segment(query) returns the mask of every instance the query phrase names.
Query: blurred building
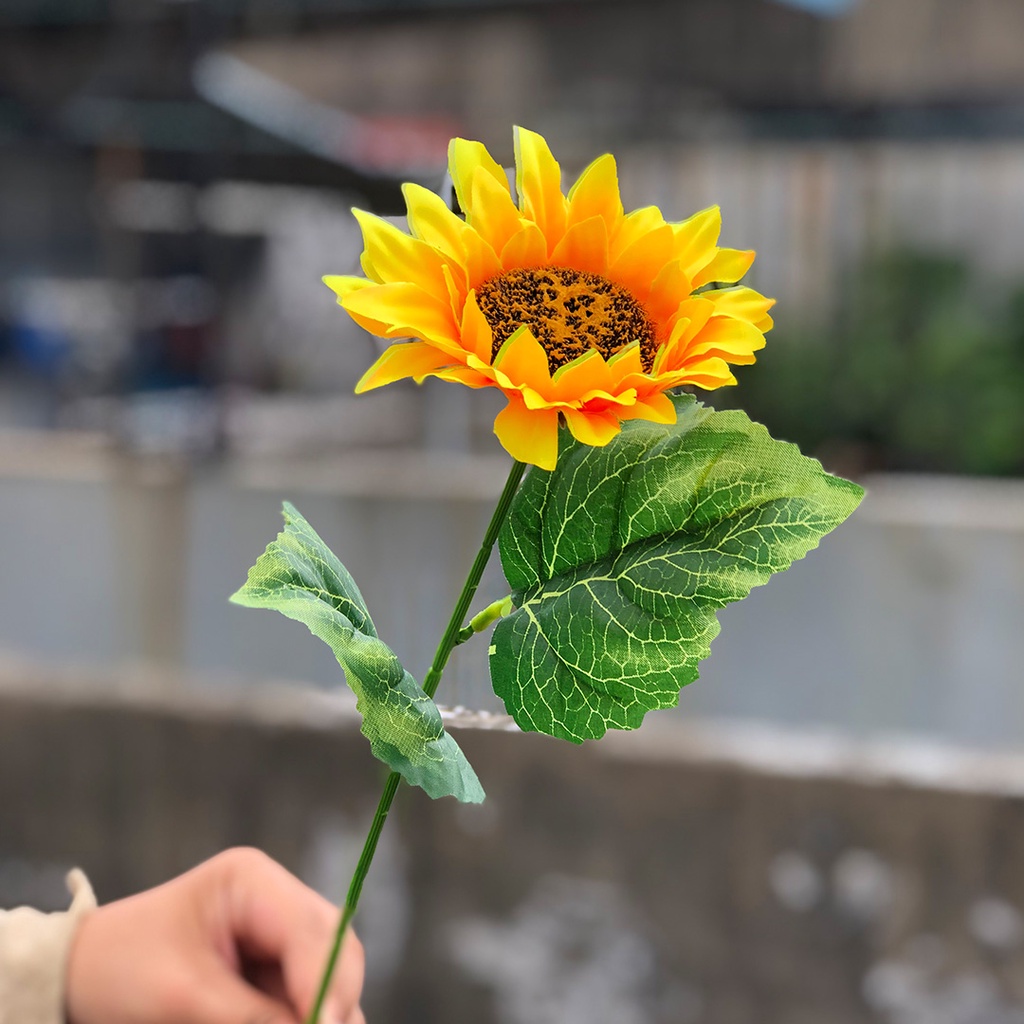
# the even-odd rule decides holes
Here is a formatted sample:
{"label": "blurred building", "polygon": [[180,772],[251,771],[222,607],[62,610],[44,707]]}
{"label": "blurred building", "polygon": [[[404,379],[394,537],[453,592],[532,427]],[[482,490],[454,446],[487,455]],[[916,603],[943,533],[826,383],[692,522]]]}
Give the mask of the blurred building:
{"label": "blurred building", "polygon": [[510,124],[523,122],[549,135],[570,172],[607,147],[620,154],[626,198],[635,205],[656,200],[678,217],[717,200],[725,207],[728,242],[761,250],[755,283],[779,295],[793,322],[823,316],[835,305],[845,272],[870,249],[902,241],[964,251],[989,273],[1023,274],[1024,66],[1019,50],[1024,10],[1013,0],[866,0],[850,4],[733,0],[570,0],[456,3],[337,0],[167,2],[163,0],[8,0],[0,14],[0,319],[9,368],[50,399],[37,420],[75,396],[236,382],[259,389],[348,390],[372,349],[335,311],[317,278],[349,268],[359,245],[346,210],[353,201],[383,212],[399,212],[398,181],[409,177],[435,184],[442,174],[444,143],[455,132],[482,139],[505,161],[511,161]]}

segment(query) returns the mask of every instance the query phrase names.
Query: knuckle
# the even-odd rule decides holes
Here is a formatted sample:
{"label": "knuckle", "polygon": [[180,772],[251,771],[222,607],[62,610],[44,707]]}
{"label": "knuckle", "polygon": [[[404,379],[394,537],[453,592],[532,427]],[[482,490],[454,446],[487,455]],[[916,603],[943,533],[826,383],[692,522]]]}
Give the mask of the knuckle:
{"label": "knuckle", "polygon": [[217,855],[212,862],[227,874],[232,875],[255,873],[266,871],[268,867],[276,863],[267,854],[255,847],[243,846],[236,846],[228,849]]}
{"label": "knuckle", "polygon": [[256,847],[243,845],[229,848],[219,855],[223,859],[229,863],[249,865],[253,864],[262,865],[273,862],[271,858],[263,851]]}

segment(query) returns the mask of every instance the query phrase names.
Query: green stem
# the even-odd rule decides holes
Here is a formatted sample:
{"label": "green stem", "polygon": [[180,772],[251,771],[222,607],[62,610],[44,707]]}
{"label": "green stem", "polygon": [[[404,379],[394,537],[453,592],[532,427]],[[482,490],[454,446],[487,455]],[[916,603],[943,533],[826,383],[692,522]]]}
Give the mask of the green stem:
{"label": "green stem", "polygon": [[356,911],[364,882],[373,859],[382,830],[401,780],[399,773],[392,771],[388,776],[358,863],[349,887],[339,925],[337,929],[312,1010],[305,1024],[319,1024],[321,1012],[330,986],[348,927]]}
{"label": "green stem", "polygon": [[457,644],[458,637],[501,527],[507,515],[525,470],[525,463],[515,461],[512,466],[504,488],[496,506],[476,557],[468,575],[445,632],[439,644],[431,667],[424,679],[423,688],[427,695],[432,698],[437,688],[451,652]]}
{"label": "green stem", "polygon": [[[524,463],[515,461],[509,475],[445,631],[435,653],[431,667],[424,680],[423,688],[429,697],[433,697],[452,651],[459,641],[461,629],[500,530],[510,508],[526,467]],[[348,891],[342,914],[314,1004],[305,1024],[319,1024],[321,1012],[328,993],[347,929],[356,912],[363,885],[373,859],[380,836],[401,780],[398,772],[391,772],[388,776]]]}

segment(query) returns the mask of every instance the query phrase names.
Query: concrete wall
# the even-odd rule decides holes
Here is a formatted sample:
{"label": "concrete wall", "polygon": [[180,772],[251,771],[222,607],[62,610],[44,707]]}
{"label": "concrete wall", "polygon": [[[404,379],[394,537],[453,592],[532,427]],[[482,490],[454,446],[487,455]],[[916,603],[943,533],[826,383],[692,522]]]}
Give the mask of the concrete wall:
{"label": "concrete wall", "polygon": [[[280,525],[280,499],[290,498],[347,564],[362,588],[380,632],[419,678],[423,676],[505,475],[505,460],[418,452],[348,452],[333,458],[276,457],[235,462],[184,478],[137,466],[132,477],[97,462],[90,477],[83,452],[47,479],[40,475],[48,460],[35,454],[20,468],[0,452],[0,535],[7,537],[0,583],[0,649],[58,663],[103,667],[141,659],[185,668],[215,687],[241,674],[339,686],[339,670],[329,649],[283,616],[237,608],[226,601]],[[679,714],[691,717],[726,717],[841,729],[854,734],[911,733],[977,746],[1024,747],[1024,634],[1024,484],[950,478],[880,477],[867,481],[869,495],[853,518],[804,560],[720,615],[723,627],[697,682],[683,692]],[[484,641],[459,648],[438,697],[447,704],[502,710],[489,688]],[[495,560],[480,587],[479,607],[504,595],[504,583]]]}
{"label": "concrete wall", "polygon": [[[399,1024],[926,1024],[1012,1024],[1024,1016],[1024,828],[1022,759],[836,743],[794,733],[689,726],[676,722],[579,748],[498,728],[456,731],[489,793],[486,804],[471,809],[403,790],[369,881],[359,922],[369,954],[368,1019]],[[0,676],[0,902],[61,905],[60,872],[74,862],[85,866],[105,901],[157,882],[232,843],[261,845],[334,899],[343,892],[382,780],[345,704],[258,688],[215,699],[190,693],[186,681],[169,690],[135,675],[81,681],[8,666]]]}

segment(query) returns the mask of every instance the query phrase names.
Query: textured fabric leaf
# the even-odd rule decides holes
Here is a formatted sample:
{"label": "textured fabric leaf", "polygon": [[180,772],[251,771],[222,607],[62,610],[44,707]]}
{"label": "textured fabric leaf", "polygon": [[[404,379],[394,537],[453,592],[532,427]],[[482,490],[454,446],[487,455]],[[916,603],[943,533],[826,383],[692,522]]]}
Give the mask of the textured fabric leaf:
{"label": "textured fabric leaf", "polygon": [[678,423],[666,426],[633,420],[604,448],[575,443],[563,428],[556,469],[548,473],[533,467],[525,480],[499,538],[502,563],[517,609],[496,626],[489,653],[493,686],[520,727],[579,742],[602,736],[608,728],[636,729],[647,711],[676,705],[681,687],[693,681],[720,627],[715,612],[791,565],[852,513],[864,494],[860,486],[826,473],[817,461],[803,456],[794,445],[772,439],[765,428],[738,411],[715,412],[685,394],[674,398]]}
{"label": "textured fabric leaf", "polygon": [[332,649],[357,697],[357,708],[363,716],[361,731],[369,739],[373,754],[412,784],[420,786],[432,797],[451,795],[464,802],[481,802],[485,796],[476,775],[455,741],[445,732],[438,709],[390,649],[378,637],[361,594],[347,570],[293,506],[284,503],[285,528],[249,572],[247,582],[230,600],[246,607],[273,609],[306,625],[313,634],[326,642]]}

